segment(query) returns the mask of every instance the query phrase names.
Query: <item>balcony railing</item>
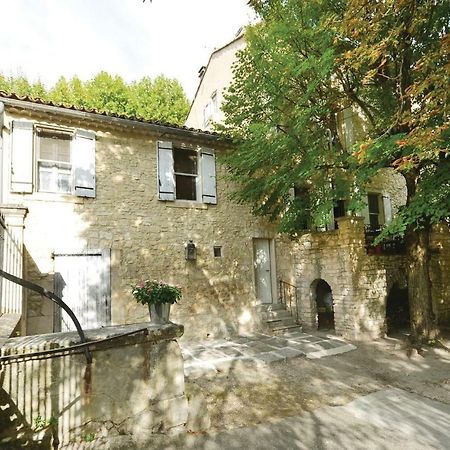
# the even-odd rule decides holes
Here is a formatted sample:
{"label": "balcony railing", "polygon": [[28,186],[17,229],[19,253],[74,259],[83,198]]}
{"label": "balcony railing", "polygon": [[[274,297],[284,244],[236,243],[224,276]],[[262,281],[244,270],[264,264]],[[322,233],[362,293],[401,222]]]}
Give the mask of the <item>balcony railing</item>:
{"label": "balcony railing", "polygon": [[393,255],[404,254],[406,250],[405,243],[403,238],[396,238],[382,241],[382,242],[376,245],[373,244],[375,240],[380,234],[382,230],[381,228],[374,228],[370,226],[365,226],[365,242],[367,253],[370,254]]}

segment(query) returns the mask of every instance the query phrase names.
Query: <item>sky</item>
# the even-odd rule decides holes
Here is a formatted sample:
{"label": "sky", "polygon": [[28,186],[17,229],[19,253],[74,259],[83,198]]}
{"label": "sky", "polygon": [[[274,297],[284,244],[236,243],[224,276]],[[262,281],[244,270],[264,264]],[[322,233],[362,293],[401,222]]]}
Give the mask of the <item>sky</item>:
{"label": "sky", "polygon": [[245,0],[39,0],[0,0],[2,19],[0,30],[0,72],[4,75],[24,75],[33,82],[40,79],[48,88],[62,75],[68,78],[77,75],[84,80],[90,79],[101,70],[121,76],[128,82],[147,76],[154,77],[160,74],[180,80],[189,99],[193,99],[198,83],[198,69],[207,63],[210,53],[233,39],[239,28],[249,22],[253,16]]}

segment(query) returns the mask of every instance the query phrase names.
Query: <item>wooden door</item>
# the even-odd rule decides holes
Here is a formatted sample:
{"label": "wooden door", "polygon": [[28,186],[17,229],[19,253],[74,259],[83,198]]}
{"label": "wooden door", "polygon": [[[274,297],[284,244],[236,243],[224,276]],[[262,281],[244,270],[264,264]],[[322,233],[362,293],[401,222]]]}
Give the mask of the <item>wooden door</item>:
{"label": "wooden door", "polygon": [[[102,251],[88,251],[81,253],[55,255],[55,291],[73,311],[77,317],[83,329],[90,329],[99,328],[110,324],[111,317],[110,298],[110,250]],[[55,331],[68,331],[75,330],[75,326],[67,313],[58,309],[55,316]]]}
{"label": "wooden door", "polygon": [[255,279],[256,295],[258,300],[262,303],[273,303],[272,284],[272,265],[270,243],[270,239],[254,239],[254,257]]}

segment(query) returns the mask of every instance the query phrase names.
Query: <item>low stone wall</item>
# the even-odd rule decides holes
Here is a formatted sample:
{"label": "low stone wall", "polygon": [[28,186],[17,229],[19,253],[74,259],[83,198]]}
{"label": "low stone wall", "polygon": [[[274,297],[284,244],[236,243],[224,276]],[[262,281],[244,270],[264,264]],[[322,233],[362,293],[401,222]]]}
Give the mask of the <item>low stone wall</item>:
{"label": "low stone wall", "polygon": [[[105,435],[125,434],[132,435],[134,439],[147,439],[151,433],[173,432],[181,429],[187,420],[188,408],[185,393],[183,360],[177,340],[183,333],[183,327],[175,324],[158,326],[143,323],[131,325],[104,328],[87,332],[87,338],[92,342],[93,363],[89,366],[81,349],[67,351],[62,354],[37,355],[13,361],[2,360],[0,376],[0,448],[9,450],[21,448],[62,448],[69,443],[81,444],[100,439]],[[26,337],[10,339],[2,349],[2,356],[45,351],[71,346],[79,342],[78,336],[71,332]]]}

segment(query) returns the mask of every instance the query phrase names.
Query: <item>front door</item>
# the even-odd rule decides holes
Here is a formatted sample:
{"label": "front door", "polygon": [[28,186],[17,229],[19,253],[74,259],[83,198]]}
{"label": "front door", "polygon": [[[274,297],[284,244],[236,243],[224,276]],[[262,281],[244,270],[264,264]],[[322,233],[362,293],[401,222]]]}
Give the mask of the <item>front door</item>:
{"label": "front door", "polygon": [[[83,329],[93,329],[110,324],[110,250],[96,251],[68,254],[55,254],[55,293],[70,307],[77,317]],[[76,329],[68,314],[58,308],[55,314],[55,331],[69,331]]]}
{"label": "front door", "polygon": [[273,299],[272,290],[272,268],[270,239],[254,239],[254,257],[255,279],[256,291],[257,299],[262,303],[272,303]]}

